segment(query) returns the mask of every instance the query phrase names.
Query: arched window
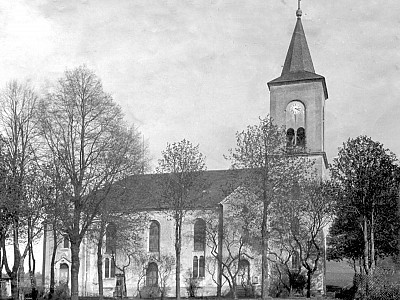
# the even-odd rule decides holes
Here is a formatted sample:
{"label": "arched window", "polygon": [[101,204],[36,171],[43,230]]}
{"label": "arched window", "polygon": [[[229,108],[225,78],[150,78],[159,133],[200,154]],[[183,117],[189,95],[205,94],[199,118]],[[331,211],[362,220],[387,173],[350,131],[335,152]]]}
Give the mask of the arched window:
{"label": "arched window", "polygon": [[290,148],[291,146],[292,148],[295,144],[294,141],[295,137],[295,133],[293,128],[289,128],[286,133],[286,146]]}
{"label": "arched window", "polygon": [[146,285],[149,286],[157,286],[158,282],[158,267],[156,263],[152,262],[153,263],[149,263],[149,264],[146,271]]}
{"label": "arched window", "polygon": [[106,228],[106,253],[115,253],[116,249],[116,233],[117,233],[115,224],[113,223],[109,223]]}
{"label": "arched window", "polygon": [[160,226],[158,222],[156,221],[152,221],[150,225],[149,232],[149,252],[159,252],[160,240]]}
{"label": "arched window", "polygon": [[302,102],[295,100],[297,101],[292,101],[287,105],[286,110],[286,123],[285,123],[287,130],[286,134],[287,140],[287,147],[291,148],[292,147],[299,147],[304,148],[306,144],[305,118],[306,110],[304,105]]}
{"label": "arched window", "polygon": [[198,258],[199,257],[195,256],[193,258],[193,278],[197,278],[198,276]]}
{"label": "arched window", "polygon": [[69,248],[69,238],[68,234],[64,234],[63,237],[63,248]]}
{"label": "arched window", "polygon": [[196,220],[194,224],[194,251],[203,251],[205,250],[206,228],[206,224],[204,220],[202,219],[196,219]]}
{"label": "arched window", "polygon": [[292,268],[294,269],[298,269],[300,266],[300,259],[298,251],[293,251],[292,254]]}
{"label": "arched window", "polygon": [[109,258],[105,258],[105,278],[109,278],[110,276],[110,262]]}
{"label": "arched window", "polygon": [[299,127],[297,130],[297,136],[296,145],[300,147],[305,147],[305,129],[303,127]]}
{"label": "arched window", "polygon": [[59,282],[62,283],[68,283],[69,279],[69,268],[68,264],[64,263],[61,263],[60,265],[59,278]]}

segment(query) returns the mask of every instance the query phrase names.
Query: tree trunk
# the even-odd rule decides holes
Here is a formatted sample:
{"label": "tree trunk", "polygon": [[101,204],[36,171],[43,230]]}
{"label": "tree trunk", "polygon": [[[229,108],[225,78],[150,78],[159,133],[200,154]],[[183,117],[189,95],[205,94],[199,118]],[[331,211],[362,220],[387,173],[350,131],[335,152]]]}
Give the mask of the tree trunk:
{"label": "tree trunk", "polygon": [[102,273],[103,267],[103,257],[102,252],[103,242],[104,232],[105,226],[103,221],[102,220],[99,231],[99,235],[97,243],[97,269],[99,289],[98,288],[99,298],[101,300],[104,298],[103,295],[103,271]]}
{"label": "tree trunk", "polygon": [[236,279],[235,277],[232,281],[232,295],[233,299],[238,299],[237,292],[237,288]]}
{"label": "tree trunk", "polygon": [[71,239],[71,258],[72,262],[71,267],[71,300],[78,300],[79,288],[79,280],[78,280],[80,264],[79,252],[80,248],[80,241],[76,241],[75,239]]}
{"label": "tree trunk", "polygon": [[10,276],[11,280],[11,287],[12,295],[13,299],[19,299],[19,270],[21,259],[21,254],[19,248],[19,236],[18,231],[19,227],[19,223],[16,219],[13,222],[13,243],[14,263],[11,274],[7,274]]}
{"label": "tree trunk", "polygon": [[369,249],[368,230],[367,218],[364,214],[363,219],[363,231],[364,245],[363,262],[365,273],[367,276],[369,273]]}
{"label": "tree trunk", "polygon": [[15,273],[14,273],[10,276],[11,280],[11,289],[12,299],[19,299],[19,292],[18,279],[18,275]]}
{"label": "tree trunk", "polygon": [[218,258],[217,262],[218,264],[218,270],[217,289],[217,297],[221,299],[222,293],[222,259],[223,255],[222,251],[223,239],[223,211],[223,206],[221,203],[218,210],[219,214],[218,233],[218,254],[217,252]]}
{"label": "tree trunk", "polygon": [[374,208],[372,208],[371,216],[370,233],[370,249],[371,247],[370,258],[371,263],[370,266],[370,270],[371,276],[374,272],[375,266],[375,252],[374,233]]}
{"label": "tree trunk", "polygon": [[268,249],[269,245],[268,240],[269,238],[267,225],[268,227],[267,221],[268,223],[267,211],[268,207],[267,202],[264,198],[264,211],[263,216],[261,233],[262,237],[261,236],[262,242],[262,277],[262,298],[263,300],[268,299],[269,289],[270,284],[269,283],[269,274],[268,253]]}
{"label": "tree trunk", "polygon": [[309,270],[307,273],[307,290],[306,297],[309,298],[311,297],[311,284],[312,274]]}
{"label": "tree trunk", "polygon": [[181,232],[182,216],[180,213],[176,221],[175,235],[176,240],[175,242],[176,262],[176,279],[175,277],[176,283],[176,300],[180,300],[180,271],[181,241]]}
{"label": "tree trunk", "polygon": [[58,241],[56,228],[54,224],[53,224],[52,228],[53,236],[53,245],[51,261],[50,266],[50,284],[49,299],[52,299],[55,291],[55,262],[58,244]]}

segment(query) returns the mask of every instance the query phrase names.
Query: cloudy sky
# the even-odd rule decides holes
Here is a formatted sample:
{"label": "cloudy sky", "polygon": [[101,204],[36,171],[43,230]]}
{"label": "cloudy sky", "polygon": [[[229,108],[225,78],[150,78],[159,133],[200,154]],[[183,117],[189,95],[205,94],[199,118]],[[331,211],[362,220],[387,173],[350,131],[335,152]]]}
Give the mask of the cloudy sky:
{"label": "cloudy sky", "polygon": [[[28,80],[42,94],[67,70],[85,64],[102,79],[104,87],[122,107],[128,122],[134,123],[145,136],[155,164],[166,144],[186,138],[195,143],[199,143],[201,151],[206,155],[209,169],[222,169],[230,166],[223,156],[235,144],[234,133],[257,121],[259,116],[265,116],[269,111],[269,95],[266,83],[280,74],[295,23],[296,0],[88,0],[75,1],[39,0],[0,0],[0,87],[11,79]],[[338,147],[350,137],[365,134],[381,142],[400,157],[400,3],[394,0],[334,0],[302,0],[303,23],[316,72],[326,77],[329,95],[326,108],[326,150],[330,161],[336,155]]]}

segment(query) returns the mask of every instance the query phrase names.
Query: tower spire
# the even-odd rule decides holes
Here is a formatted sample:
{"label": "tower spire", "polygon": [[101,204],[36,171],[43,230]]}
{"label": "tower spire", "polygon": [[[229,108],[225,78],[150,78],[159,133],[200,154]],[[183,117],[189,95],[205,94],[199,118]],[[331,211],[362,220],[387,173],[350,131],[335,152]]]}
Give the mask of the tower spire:
{"label": "tower spire", "polygon": [[298,8],[296,12],[296,14],[297,18],[301,18],[302,14],[301,6],[300,3],[301,5],[301,0],[298,0]]}

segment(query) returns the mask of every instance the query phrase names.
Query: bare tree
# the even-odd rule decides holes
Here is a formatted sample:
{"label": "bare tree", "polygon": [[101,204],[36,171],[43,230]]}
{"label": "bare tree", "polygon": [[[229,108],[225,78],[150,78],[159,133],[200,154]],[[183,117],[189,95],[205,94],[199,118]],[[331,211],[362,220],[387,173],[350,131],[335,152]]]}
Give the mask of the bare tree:
{"label": "bare tree", "polygon": [[104,92],[99,78],[84,66],[65,72],[65,76],[59,80],[55,92],[50,94],[41,102],[39,119],[41,135],[46,142],[49,160],[58,164],[57,176],[66,182],[65,187],[60,199],[65,205],[65,210],[62,216],[63,231],[67,233],[70,241],[72,262],[71,273],[71,295],[73,300],[78,300],[79,250],[83,237],[97,214],[100,205],[107,196],[113,183],[127,175],[139,172],[143,165],[141,140],[137,131],[124,125],[122,111],[113,101],[110,95]]}
{"label": "bare tree", "polygon": [[[230,288],[230,291],[234,299],[238,299],[237,290],[237,283],[241,276],[243,271],[243,266],[240,264],[247,259],[252,258],[250,254],[249,242],[246,225],[235,212],[228,209],[224,213],[224,217],[230,222],[224,222],[222,233],[223,237],[222,241],[222,258],[219,254],[219,236],[221,233],[218,220],[215,216],[210,215],[206,220],[206,243],[211,251],[212,259],[208,257],[208,270],[214,272],[215,270],[213,261],[222,265],[222,275],[228,283]],[[247,289],[249,284],[245,278],[241,278],[246,280],[240,284],[243,284],[245,289]]]}
{"label": "bare tree", "polygon": [[203,183],[202,176],[202,172],[206,169],[204,156],[199,151],[199,145],[195,146],[190,142],[185,139],[179,142],[171,144],[167,144],[166,150],[162,152],[162,157],[158,162],[157,173],[162,173],[159,183],[161,187],[160,204],[160,208],[167,208],[166,212],[173,218],[175,227],[175,245],[176,273],[176,296],[178,300],[180,299],[180,269],[181,271],[180,261],[182,242],[182,222],[189,209],[193,208],[194,205],[201,195],[200,191]]}
{"label": "bare tree", "polygon": [[[6,155],[5,165],[7,170],[7,177],[5,186],[6,192],[5,206],[8,213],[11,218],[10,231],[11,229],[11,242],[13,246],[13,265],[10,266],[7,259],[6,249],[3,242],[3,262],[6,270],[11,279],[12,295],[15,300],[19,295],[18,279],[19,271],[30,248],[29,243],[21,253],[21,238],[29,238],[30,243],[38,232],[33,229],[40,217],[40,210],[32,203],[36,199],[30,198],[34,195],[30,189],[35,188],[30,181],[36,169],[37,157],[36,158],[38,144],[35,143],[36,137],[34,118],[36,112],[37,96],[31,87],[25,84],[21,84],[16,81],[9,82],[1,94],[0,129],[4,137],[4,143]],[[28,226],[32,227],[27,231]],[[30,261],[32,257],[30,254]]]}

